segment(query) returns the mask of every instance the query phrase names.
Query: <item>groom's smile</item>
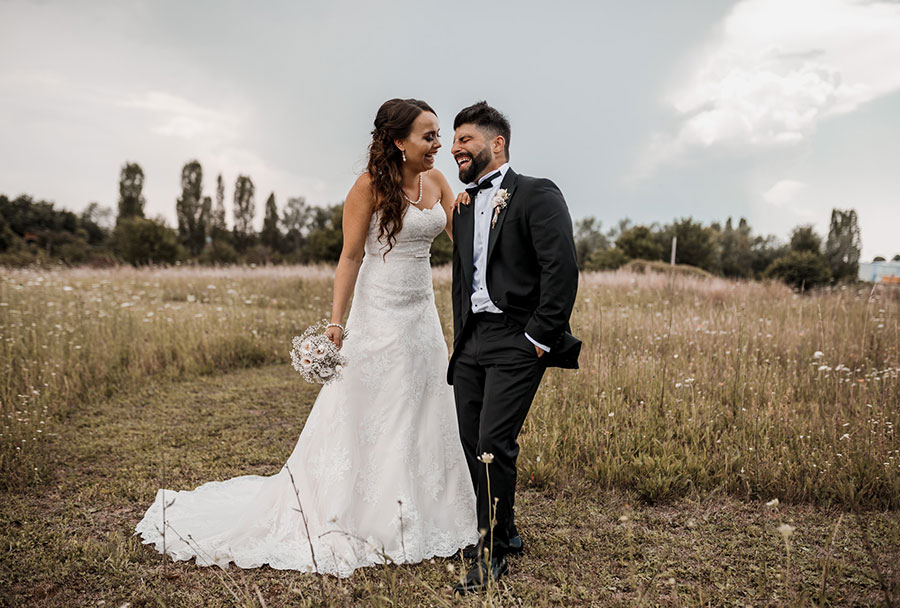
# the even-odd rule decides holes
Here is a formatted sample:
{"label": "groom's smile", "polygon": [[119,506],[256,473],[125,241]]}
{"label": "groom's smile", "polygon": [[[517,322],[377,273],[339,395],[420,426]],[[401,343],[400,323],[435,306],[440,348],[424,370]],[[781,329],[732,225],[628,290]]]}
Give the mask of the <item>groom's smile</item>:
{"label": "groom's smile", "polygon": [[506,160],[502,155],[498,157],[497,150],[492,150],[492,146],[497,147],[501,155],[503,138],[499,137],[490,138],[476,125],[468,123],[457,126],[455,133],[454,142],[451,152],[457,164],[459,171],[459,180],[466,184],[474,182],[490,170],[495,169]]}

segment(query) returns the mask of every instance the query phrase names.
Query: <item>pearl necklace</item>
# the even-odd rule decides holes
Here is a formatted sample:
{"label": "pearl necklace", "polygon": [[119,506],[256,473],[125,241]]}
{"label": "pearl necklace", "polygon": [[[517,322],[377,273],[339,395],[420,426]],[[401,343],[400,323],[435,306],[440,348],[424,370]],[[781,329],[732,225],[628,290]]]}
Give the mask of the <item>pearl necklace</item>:
{"label": "pearl necklace", "polygon": [[403,191],[403,195],[406,200],[410,203],[414,205],[418,205],[421,203],[423,196],[423,177],[421,172],[419,175],[419,195],[417,200],[413,201],[406,194],[404,189]]}

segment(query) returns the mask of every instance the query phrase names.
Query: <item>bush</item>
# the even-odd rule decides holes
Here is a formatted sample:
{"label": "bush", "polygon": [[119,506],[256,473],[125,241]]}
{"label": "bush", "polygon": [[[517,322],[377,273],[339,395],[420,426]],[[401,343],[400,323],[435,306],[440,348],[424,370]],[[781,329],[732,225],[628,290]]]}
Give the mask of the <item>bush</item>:
{"label": "bush", "polygon": [[764,273],[766,277],[779,279],[797,288],[809,288],[830,282],[832,275],[827,261],[821,254],[807,250],[793,251],[773,262]]}
{"label": "bush", "polygon": [[277,264],[281,263],[282,259],[281,254],[264,244],[258,244],[249,248],[245,255],[245,259],[246,263],[260,265]]}
{"label": "bush", "polygon": [[636,259],[631,261],[624,266],[624,269],[632,272],[639,273],[655,272],[660,273],[672,273],[683,276],[691,276],[705,278],[712,278],[712,274],[700,268],[694,266],[683,264],[678,264],[672,265],[665,262]]}
{"label": "bush", "polygon": [[438,266],[451,263],[453,252],[453,244],[445,231],[437,236],[432,243],[431,250],[431,257],[430,262],[432,266]]}
{"label": "bush", "polygon": [[594,250],[588,257],[585,263],[585,270],[591,271],[612,270],[616,270],[628,262],[630,258],[618,247]]}
{"label": "bush", "polygon": [[175,262],[179,253],[177,233],[159,220],[151,220],[139,217],[134,217],[120,220],[114,231],[113,239],[116,252],[125,261],[135,266],[146,264],[170,264]]}
{"label": "bush", "polygon": [[650,227],[639,225],[624,230],[615,241],[616,246],[627,258],[632,259],[658,260],[663,258],[663,245],[658,241],[659,237]]}
{"label": "bush", "polygon": [[227,241],[218,239],[213,239],[211,243],[204,249],[199,257],[200,263],[213,265],[218,264],[235,264],[238,260],[238,254],[235,248]]}
{"label": "bush", "polygon": [[61,244],[56,251],[56,256],[68,264],[75,265],[83,263],[91,253],[91,249],[84,239],[74,239],[74,240]]}

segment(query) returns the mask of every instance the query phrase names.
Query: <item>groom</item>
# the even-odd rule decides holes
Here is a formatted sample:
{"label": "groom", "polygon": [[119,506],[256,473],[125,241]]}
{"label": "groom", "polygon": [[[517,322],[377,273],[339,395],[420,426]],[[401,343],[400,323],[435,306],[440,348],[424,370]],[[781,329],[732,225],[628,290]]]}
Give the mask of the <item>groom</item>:
{"label": "groom", "polygon": [[[461,110],[454,120],[454,142],[451,152],[458,165],[460,180],[466,184],[471,204],[459,206],[453,225],[454,244],[452,293],[454,320],[454,346],[448,369],[448,381],[454,388],[460,435],[476,493],[479,528],[486,532],[474,553],[472,567],[454,591],[463,594],[481,589],[490,575],[496,581],[507,571],[506,555],[522,551],[522,543],[513,521],[518,445],[516,440],[547,366],[576,368],[581,342],[571,335],[568,321],[575,301],[578,279],[572,224],[562,192],[550,180],[518,175],[509,166],[510,124],[504,115],[483,101]],[[491,564],[483,560],[484,550],[490,549]],[[491,535],[491,511],[495,505],[495,523]]]}

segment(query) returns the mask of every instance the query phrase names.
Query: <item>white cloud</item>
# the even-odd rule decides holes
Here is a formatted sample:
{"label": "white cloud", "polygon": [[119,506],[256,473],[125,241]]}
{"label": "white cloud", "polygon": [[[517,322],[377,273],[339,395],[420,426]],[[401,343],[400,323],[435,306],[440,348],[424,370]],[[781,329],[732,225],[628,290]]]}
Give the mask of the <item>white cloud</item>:
{"label": "white cloud", "polygon": [[807,184],[796,180],[784,179],[776,183],[762,195],[764,200],[777,206],[783,206],[793,201],[799,192],[806,188]]}
{"label": "white cloud", "polygon": [[119,101],[120,106],[145,110],[156,115],[158,122],[152,129],[156,134],[191,139],[201,135],[229,138],[235,136],[240,132],[241,120],[235,114],[202,106],[184,98],[160,91],[152,91],[139,95],[133,95]]}
{"label": "white cloud", "polygon": [[653,134],[635,171],[637,177],[646,177],[662,166],[687,154],[692,150],[716,147],[739,150],[797,144],[811,135],[822,120],[853,111],[868,102],[900,89],[900,4],[893,2],[863,2],[856,0],[744,0],[737,4],[719,27],[717,36],[702,50],[687,72],[688,76],[665,97],[665,104],[675,112],[679,121],[674,131]]}

